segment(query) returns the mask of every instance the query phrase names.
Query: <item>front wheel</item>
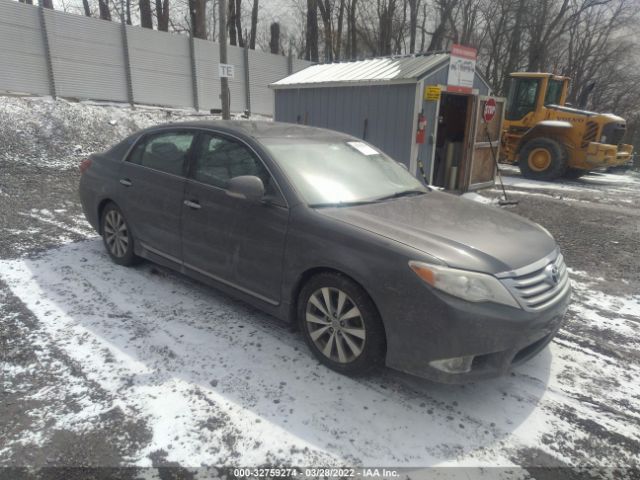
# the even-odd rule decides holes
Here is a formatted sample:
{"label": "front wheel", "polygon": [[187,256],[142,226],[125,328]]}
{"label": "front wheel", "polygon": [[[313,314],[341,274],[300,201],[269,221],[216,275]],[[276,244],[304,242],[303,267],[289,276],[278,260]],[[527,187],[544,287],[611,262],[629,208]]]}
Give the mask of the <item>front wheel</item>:
{"label": "front wheel", "polygon": [[568,158],[566,150],[563,145],[554,139],[541,137],[530,140],[520,149],[518,156],[520,170],[523,176],[530,179],[547,181],[554,180],[564,175],[567,169]]}
{"label": "front wheel", "polygon": [[383,325],[373,301],[361,287],[345,276],[337,273],[322,273],[311,278],[303,288],[300,294],[298,304],[298,319],[306,342],[313,353],[323,364],[334,370],[347,375],[362,375],[383,364],[386,345],[386,339]]}
{"label": "front wheel", "polygon": [[127,222],[119,207],[113,203],[109,203],[103,210],[101,221],[101,230],[104,244],[109,255],[116,264],[127,266],[131,265],[136,262],[137,258],[134,252],[134,240]]}

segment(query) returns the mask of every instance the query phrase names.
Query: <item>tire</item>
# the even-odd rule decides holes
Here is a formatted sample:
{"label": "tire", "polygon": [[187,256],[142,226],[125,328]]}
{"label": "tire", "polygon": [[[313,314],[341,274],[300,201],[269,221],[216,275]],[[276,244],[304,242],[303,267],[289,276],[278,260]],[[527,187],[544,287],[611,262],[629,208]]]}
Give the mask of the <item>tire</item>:
{"label": "tire", "polygon": [[554,139],[541,137],[530,140],[521,148],[518,155],[519,165],[522,174],[525,178],[545,181],[554,180],[564,175],[567,169],[568,158],[566,150],[563,145]]}
{"label": "tire", "polygon": [[[309,279],[302,289],[298,298],[297,313],[300,328],[307,344],[314,355],[321,363],[338,372],[352,376],[363,375],[381,366],[384,362],[386,347],[386,336],[380,316],[371,298],[361,287],[347,277],[337,273],[321,273]],[[327,311],[327,294],[331,312]]]}
{"label": "tire", "polygon": [[108,253],[114,263],[125,266],[129,266],[135,263],[139,259],[134,253],[134,239],[128,224],[123,214],[117,205],[113,203],[108,203],[103,210],[101,220],[101,229],[103,242]]}
{"label": "tire", "polygon": [[565,178],[570,179],[578,179],[584,175],[590,172],[589,170],[579,169],[568,167],[564,175]]}

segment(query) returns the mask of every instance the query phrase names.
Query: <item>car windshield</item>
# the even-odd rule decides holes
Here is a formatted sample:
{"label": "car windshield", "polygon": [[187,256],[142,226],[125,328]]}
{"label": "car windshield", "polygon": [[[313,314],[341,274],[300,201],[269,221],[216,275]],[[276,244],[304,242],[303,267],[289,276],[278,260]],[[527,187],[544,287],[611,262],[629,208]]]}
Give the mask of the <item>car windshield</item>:
{"label": "car windshield", "polygon": [[400,196],[426,193],[427,189],[401,165],[365,142],[336,139],[322,141],[297,138],[280,139],[266,138],[261,141],[276,160],[294,186],[308,204],[315,207],[339,205],[343,206],[380,201]]}

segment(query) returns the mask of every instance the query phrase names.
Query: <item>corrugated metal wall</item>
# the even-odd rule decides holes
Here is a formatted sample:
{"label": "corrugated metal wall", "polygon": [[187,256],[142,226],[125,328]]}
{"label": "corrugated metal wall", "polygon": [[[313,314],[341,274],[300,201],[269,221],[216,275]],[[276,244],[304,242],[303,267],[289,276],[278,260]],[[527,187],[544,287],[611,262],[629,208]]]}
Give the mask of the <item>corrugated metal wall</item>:
{"label": "corrugated metal wall", "polygon": [[122,38],[120,32],[120,25],[95,19],[69,15],[60,12],[44,9],[57,94],[64,97],[86,98],[101,100],[127,101],[127,92],[124,68]]}
{"label": "corrugated metal wall", "polygon": [[397,84],[393,85],[344,87],[276,89],[275,120],[306,124],[341,131],[366,140],[375,145],[395,159],[409,166],[411,145],[413,137],[413,116],[416,84]]}
{"label": "corrugated metal wall", "polygon": [[[135,103],[177,107],[194,107],[193,71],[196,79],[199,109],[220,108],[220,80],[218,76],[219,44],[198,39],[194,40],[195,68],[192,68],[189,41],[186,36],[128,26],[126,28],[133,98]],[[123,102],[129,101],[126,71],[126,63],[121,24],[43,9],[56,94],[63,97]],[[0,0],[0,91],[45,95],[51,92],[44,36],[38,7],[6,0]],[[273,115],[274,95],[267,85],[289,75],[287,57],[249,50],[248,55],[250,92],[246,91],[246,64],[244,48],[228,46],[228,63],[235,65],[235,78],[229,80],[232,112],[241,112],[247,108],[247,93],[249,93],[252,113]],[[293,72],[309,66],[312,62],[294,59]]]}
{"label": "corrugated metal wall", "polygon": [[44,44],[40,26],[39,11],[34,7],[16,2],[2,1],[0,5],[0,88],[6,91],[30,93],[45,95],[49,93],[49,87],[47,65],[43,46]]}

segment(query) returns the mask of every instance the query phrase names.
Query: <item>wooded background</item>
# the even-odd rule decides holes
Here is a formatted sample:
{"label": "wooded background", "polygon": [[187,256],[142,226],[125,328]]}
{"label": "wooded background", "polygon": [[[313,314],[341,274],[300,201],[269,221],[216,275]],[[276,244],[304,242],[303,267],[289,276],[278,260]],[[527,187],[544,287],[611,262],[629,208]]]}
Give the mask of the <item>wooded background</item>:
{"label": "wooded background", "polygon": [[446,50],[455,42],[476,47],[479,53],[479,68],[498,95],[506,94],[508,74],[514,71],[547,71],[569,76],[573,79],[569,101],[576,105],[582,96],[590,93],[585,107],[598,111],[615,113],[626,118],[628,125],[627,139],[640,146],[640,39],[635,30],[640,16],[640,0],[123,0],[54,0],[42,0],[44,6],[115,21],[122,15],[128,24],[138,24],[143,27],[189,34],[202,39],[216,39],[218,2],[224,1],[226,12],[229,44],[284,54],[319,62],[332,62],[395,54],[405,54]]}

